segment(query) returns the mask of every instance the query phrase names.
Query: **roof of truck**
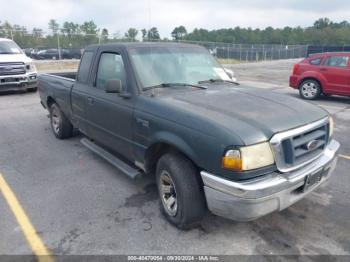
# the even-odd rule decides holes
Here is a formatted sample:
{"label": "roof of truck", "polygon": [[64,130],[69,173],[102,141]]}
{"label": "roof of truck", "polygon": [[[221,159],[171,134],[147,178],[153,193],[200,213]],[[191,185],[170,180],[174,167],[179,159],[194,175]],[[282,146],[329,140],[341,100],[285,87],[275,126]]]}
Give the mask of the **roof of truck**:
{"label": "roof of truck", "polygon": [[88,46],[86,49],[94,49],[100,46],[109,46],[127,48],[147,47],[167,47],[171,46],[182,47],[203,48],[205,47],[193,44],[182,43],[172,42],[121,42],[117,42],[115,43],[111,43],[99,45],[97,44]]}

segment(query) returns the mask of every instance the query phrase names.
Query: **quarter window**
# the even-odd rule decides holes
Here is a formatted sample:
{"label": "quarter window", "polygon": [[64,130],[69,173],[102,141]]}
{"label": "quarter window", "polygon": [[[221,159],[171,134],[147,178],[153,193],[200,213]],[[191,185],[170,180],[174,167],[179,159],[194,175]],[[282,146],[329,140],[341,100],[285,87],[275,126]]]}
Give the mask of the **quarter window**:
{"label": "quarter window", "polygon": [[98,88],[104,90],[106,89],[106,85],[108,80],[117,80],[115,79],[121,80],[123,88],[126,84],[126,75],[124,66],[123,61],[121,55],[113,53],[102,53],[99,63],[96,78],[96,88]]}
{"label": "quarter window", "polygon": [[89,71],[92,61],[94,52],[87,51],[89,52],[84,52],[80,65],[79,70],[77,77],[77,81],[84,83],[85,83],[88,81]]}
{"label": "quarter window", "polygon": [[320,65],[322,58],[318,58],[310,60],[310,62],[308,62],[312,65]]}
{"label": "quarter window", "polygon": [[347,67],[348,65],[349,57],[345,56],[334,56],[327,58],[325,65],[332,67]]}

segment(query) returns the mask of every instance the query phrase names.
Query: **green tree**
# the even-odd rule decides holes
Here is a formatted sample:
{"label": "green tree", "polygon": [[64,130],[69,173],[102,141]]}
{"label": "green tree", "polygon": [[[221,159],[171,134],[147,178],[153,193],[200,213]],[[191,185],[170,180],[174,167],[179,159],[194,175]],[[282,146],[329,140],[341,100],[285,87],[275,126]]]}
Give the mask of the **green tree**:
{"label": "green tree", "polygon": [[105,28],[103,28],[101,32],[101,40],[105,42],[109,39],[108,38],[109,34],[107,29]]}
{"label": "green tree", "polygon": [[125,38],[126,38],[131,41],[136,41],[136,38],[138,34],[138,30],[134,28],[129,28],[127,32],[125,34]]}
{"label": "green tree", "polygon": [[314,22],[314,28],[319,29],[321,30],[326,28],[326,27],[330,26],[331,23],[329,18],[320,18]]}
{"label": "green tree", "polygon": [[156,27],[152,27],[149,31],[148,29],[147,35],[149,40],[159,40],[160,38],[160,36],[157,28]]}
{"label": "green tree", "polygon": [[176,40],[181,40],[187,35],[187,31],[185,27],[183,26],[178,26],[180,27],[175,27],[171,34],[173,39]]}
{"label": "green tree", "polygon": [[141,31],[142,35],[142,41],[145,41],[147,36],[147,30],[146,29],[142,29]]}
{"label": "green tree", "polygon": [[34,27],[32,31],[32,34],[34,38],[41,38],[43,35],[43,30],[39,28]]}
{"label": "green tree", "polygon": [[50,19],[50,20],[48,24],[49,29],[51,30],[53,34],[57,34],[59,28],[59,24],[57,23],[55,19]]}
{"label": "green tree", "polygon": [[94,34],[96,35],[98,31],[98,28],[96,24],[91,20],[90,21],[84,22],[80,27],[81,31],[86,34]]}

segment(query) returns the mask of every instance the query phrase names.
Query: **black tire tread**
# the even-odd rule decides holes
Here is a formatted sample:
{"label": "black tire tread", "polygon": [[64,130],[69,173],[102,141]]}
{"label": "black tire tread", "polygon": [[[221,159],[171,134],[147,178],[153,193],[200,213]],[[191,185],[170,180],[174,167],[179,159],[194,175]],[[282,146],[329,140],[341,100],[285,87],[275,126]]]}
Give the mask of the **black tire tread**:
{"label": "black tire tread", "polygon": [[179,153],[165,153],[159,160],[157,166],[157,182],[159,181],[159,177],[161,172],[164,168],[168,170],[174,181],[177,193],[178,201],[178,214],[174,217],[169,216],[164,209],[161,200],[161,209],[163,213],[168,220],[170,222],[180,229],[186,230],[196,226],[205,214],[207,209],[203,189],[202,183],[199,177],[197,169],[189,159]]}
{"label": "black tire tread", "polygon": [[[59,139],[64,139],[72,137],[73,133],[73,126],[64,114],[58,105],[59,104],[53,103],[52,103],[49,108],[50,114],[50,121],[51,127],[55,136]],[[62,120],[61,123],[60,130],[58,133],[54,132],[51,122],[52,109],[55,107],[57,107],[61,115]]]}

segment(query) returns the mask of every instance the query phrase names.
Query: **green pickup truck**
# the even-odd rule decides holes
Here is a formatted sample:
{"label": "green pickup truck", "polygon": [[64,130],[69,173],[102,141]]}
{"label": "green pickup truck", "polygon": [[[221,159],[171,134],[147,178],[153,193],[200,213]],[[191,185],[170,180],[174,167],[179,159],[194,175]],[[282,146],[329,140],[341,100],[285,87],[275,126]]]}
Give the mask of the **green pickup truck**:
{"label": "green pickup truck", "polygon": [[133,178],[144,175],[155,175],[160,198],[161,209],[168,220],[179,228],[188,228],[200,221],[207,211],[233,220],[248,221],[288,207],[327,181],[335,167],[339,143],[333,139],[333,120],[325,110],[301,100],[256,88],[238,85],[205,48],[194,45],[167,43],[125,43],[121,44],[95,45],[86,48],[77,73],[55,75],[41,74],[38,79],[41,103],[49,111],[52,129],[56,138],[63,139],[72,136],[73,129],[78,129],[84,136],[82,143],[108,161],[125,174]]}

